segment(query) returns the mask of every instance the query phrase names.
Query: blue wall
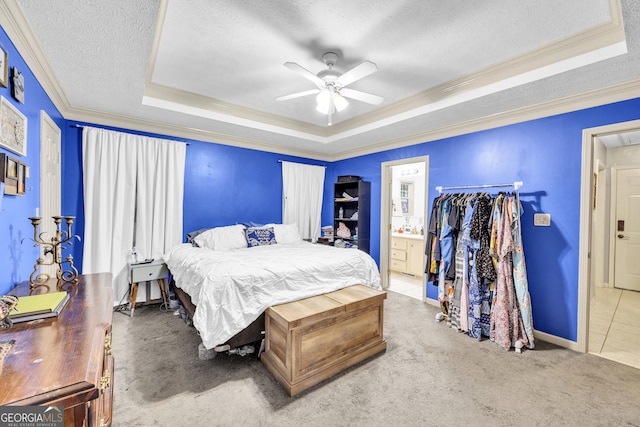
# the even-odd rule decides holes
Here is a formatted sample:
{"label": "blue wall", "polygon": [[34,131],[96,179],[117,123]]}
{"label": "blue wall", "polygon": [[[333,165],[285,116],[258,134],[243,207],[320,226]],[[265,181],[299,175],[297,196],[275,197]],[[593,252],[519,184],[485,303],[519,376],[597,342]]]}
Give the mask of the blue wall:
{"label": "blue wall", "polygon": [[[330,184],[340,175],[359,175],[372,183],[371,254],[379,262],[380,199],[381,162],[429,155],[429,212],[438,186],[472,185],[524,181],[521,196],[524,209],[522,230],[532,304],[534,327],[538,330],[573,341],[577,339],[579,225],[582,141],[582,129],[640,118],[640,98],[489,130],[335,162],[328,170],[325,194],[330,194]],[[552,227],[533,227],[533,215],[538,212],[551,213]],[[325,198],[323,223],[330,223],[331,201]],[[437,299],[437,289],[430,284],[427,288],[427,297]]]}
{"label": "blue wall", "polygon": [[[379,263],[380,197],[381,162],[430,155],[429,198],[436,197],[435,186],[466,185],[503,182],[525,181],[520,195],[524,205],[523,234],[535,329],[574,341],[577,335],[579,212],[582,129],[640,118],[640,98],[499,128],[335,162],[327,165],[322,224],[332,223],[332,186],[339,175],[359,175],[372,183],[371,254]],[[185,182],[184,231],[244,221],[268,222],[281,220],[281,168],[278,159],[318,164],[324,163],[306,159],[197,141],[188,141]],[[63,187],[62,214],[77,216],[77,230],[81,233],[84,224],[82,198],[81,130],[62,118],[11,44],[4,32],[0,32],[0,42],[9,53],[9,65],[17,65],[25,76],[26,104],[17,106],[28,118],[28,157],[22,158],[31,168],[31,177],[27,182],[28,193],[22,197],[4,196],[0,218],[0,257],[3,267],[0,272],[0,295],[21,281],[28,279],[38,252],[27,242],[20,243],[21,239],[32,235],[32,228],[27,218],[33,215],[39,204],[39,110],[44,109],[63,130]],[[535,212],[551,213],[552,227],[532,227]],[[82,263],[82,244],[74,246],[74,259],[79,267]],[[436,298],[435,287],[428,286],[428,297]],[[10,100],[9,90],[0,88],[0,94]]]}
{"label": "blue wall", "polygon": [[21,156],[0,147],[0,153],[5,153],[25,163],[30,169],[30,178],[26,179],[26,191],[24,196],[0,195],[1,200],[0,219],[0,295],[4,294],[16,284],[24,280],[28,280],[38,256],[38,251],[30,240],[25,240],[33,237],[33,228],[28,218],[34,216],[39,203],[40,193],[40,111],[44,110],[57,125],[62,129],[64,120],[0,26],[0,44],[8,54],[9,67],[17,67],[24,77],[25,95],[25,104],[20,104],[11,97],[11,84],[6,88],[0,87],[0,95],[8,100],[27,118],[27,156]]}

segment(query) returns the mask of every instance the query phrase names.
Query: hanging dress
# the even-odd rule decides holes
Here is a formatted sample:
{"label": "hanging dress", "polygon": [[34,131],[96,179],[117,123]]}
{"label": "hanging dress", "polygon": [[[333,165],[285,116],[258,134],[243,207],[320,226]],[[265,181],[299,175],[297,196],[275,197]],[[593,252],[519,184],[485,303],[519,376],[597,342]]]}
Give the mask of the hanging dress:
{"label": "hanging dress", "polygon": [[471,221],[473,216],[473,202],[467,202],[463,219],[461,233],[460,242],[463,254],[462,264],[463,266],[463,277],[460,295],[460,331],[468,333],[473,322],[470,319],[470,280],[471,270],[470,263],[473,263],[475,250],[469,234],[470,232]]}
{"label": "hanging dress", "polygon": [[502,210],[498,220],[497,249],[499,259],[498,264],[495,301],[491,318],[490,339],[506,351],[515,346],[519,340],[526,339],[517,301],[513,279],[513,261],[512,257],[513,243],[511,228],[511,205],[509,201],[505,200],[502,205]]}
{"label": "hanging dress", "polygon": [[482,336],[482,305],[483,293],[477,276],[476,259],[477,252],[480,246],[480,242],[471,237],[471,226],[475,212],[477,201],[468,203],[466,216],[471,215],[471,220],[469,228],[464,233],[463,238],[465,241],[465,264],[467,265],[468,297],[468,302],[469,306],[468,311],[468,334],[472,337],[481,340]]}
{"label": "hanging dress", "polygon": [[515,290],[517,297],[520,314],[526,338],[525,345],[532,350],[535,346],[533,332],[533,325],[530,295],[528,291],[528,282],[522,240],[520,221],[522,211],[518,197],[512,197],[510,201],[510,211],[512,220],[511,227],[513,242],[513,249],[512,253],[513,265],[513,277]]}
{"label": "hanging dress", "polygon": [[[466,311],[461,311],[461,302],[463,285],[466,285],[464,278],[464,250],[461,238],[453,238],[456,243],[455,248],[455,254],[453,258],[454,269],[455,271],[453,289],[454,289],[449,311],[449,319],[451,327],[458,330],[462,330],[461,323],[461,312],[466,314]],[[456,205],[456,220],[451,222],[455,234],[461,235],[462,231],[461,229],[462,225],[460,218],[464,218],[464,207]],[[464,288],[468,290],[469,287]]]}

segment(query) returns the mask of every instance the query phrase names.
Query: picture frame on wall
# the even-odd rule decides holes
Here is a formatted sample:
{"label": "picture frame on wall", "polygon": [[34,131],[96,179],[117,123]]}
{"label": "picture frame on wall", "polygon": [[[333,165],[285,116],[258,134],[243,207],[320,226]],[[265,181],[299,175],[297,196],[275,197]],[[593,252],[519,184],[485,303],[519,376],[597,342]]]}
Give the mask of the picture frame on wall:
{"label": "picture frame on wall", "polygon": [[27,156],[27,118],[6,98],[0,96],[0,146],[19,155],[23,156]]}
{"label": "picture frame on wall", "polygon": [[4,189],[3,193],[9,195],[24,195],[26,187],[26,174],[27,168],[26,164],[17,159],[3,153],[0,153],[0,179],[4,185]]}
{"label": "picture frame on wall", "polygon": [[24,91],[25,90],[24,83],[24,76],[18,71],[16,67],[12,67],[12,95],[15,100],[23,104],[24,104]]}
{"label": "picture frame on wall", "polygon": [[8,87],[8,53],[1,44],[0,46],[0,86],[4,87]]}

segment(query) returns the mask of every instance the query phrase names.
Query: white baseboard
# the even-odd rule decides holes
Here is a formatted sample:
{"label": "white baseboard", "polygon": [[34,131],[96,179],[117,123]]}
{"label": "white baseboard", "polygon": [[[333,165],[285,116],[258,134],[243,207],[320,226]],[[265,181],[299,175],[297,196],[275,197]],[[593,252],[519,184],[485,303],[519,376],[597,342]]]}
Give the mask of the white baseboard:
{"label": "white baseboard", "polygon": [[546,333],[538,331],[534,329],[534,336],[535,340],[540,340],[544,341],[575,351],[580,351],[578,347],[577,342],[568,340],[563,338]]}
{"label": "white baseboard", "polygon": [[[568,340],[563,338],[539,331],[534,329],[534,336],[535,340],[541,340],[565,348],[575,351],[580,352],[578,347],[577,342]],[[424,298],[423,301],[428,304],[440,308],[440,303],[438,300],[430,298]]]}
{"label": "white baseboard", "polygon": [[430,298],[426,297],[428,298],[423,298],[423,302],[434,306],[440,308],[440,303],[438,300]]}

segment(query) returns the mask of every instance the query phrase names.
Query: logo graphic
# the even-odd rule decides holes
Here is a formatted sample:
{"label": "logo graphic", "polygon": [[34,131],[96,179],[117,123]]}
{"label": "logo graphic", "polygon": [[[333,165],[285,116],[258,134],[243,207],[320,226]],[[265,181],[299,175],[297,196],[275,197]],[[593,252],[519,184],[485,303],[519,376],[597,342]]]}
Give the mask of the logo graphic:
{"label": "logo graphic", "polygon": [[0,406],[0,427],[64,427],[64,415],[62,406]]}

